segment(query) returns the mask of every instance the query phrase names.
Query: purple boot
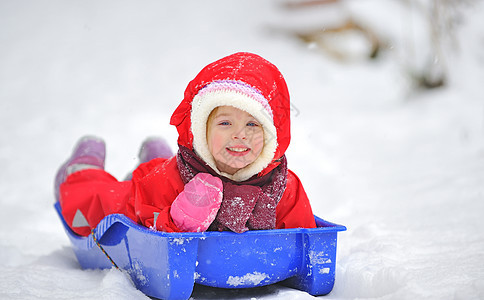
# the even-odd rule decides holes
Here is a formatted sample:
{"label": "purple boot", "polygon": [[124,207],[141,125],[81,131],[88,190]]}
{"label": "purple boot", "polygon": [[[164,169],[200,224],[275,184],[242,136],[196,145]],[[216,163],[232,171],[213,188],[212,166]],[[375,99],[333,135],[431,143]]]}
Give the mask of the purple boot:
{"label": "purple boot", "polygon": [[141,147],[139,154],[140,163],[144,163],[149,161],[155,158],[169,158],[173,156],[173,153],[170,148],[165,139],[157,137],[150,137],[144,141]]}
{"label": "purple boot", "polygon": [[105,157],[106,150],[105,149],[105,144],[103,140],[97,137],[91,136],[85,136],[78,141],[70,158],[60,167],[56,175],[54,186],[55,190],[56,201],[59,201],[59,186],[66,180],[67,176],[77,171],[88,169],[104,169]]}
{"label": "purple boot", "polygon": [[[139,164],[144,163],[149,161],[155,158],[169,158],[173,156],[173,153],[170,148],[165,139],[158,137],[150,137],[145,140],[142,144],[138,157],[139,157]],[[132,173],[129,173],[124,180],[131,180],[132,176]]]}

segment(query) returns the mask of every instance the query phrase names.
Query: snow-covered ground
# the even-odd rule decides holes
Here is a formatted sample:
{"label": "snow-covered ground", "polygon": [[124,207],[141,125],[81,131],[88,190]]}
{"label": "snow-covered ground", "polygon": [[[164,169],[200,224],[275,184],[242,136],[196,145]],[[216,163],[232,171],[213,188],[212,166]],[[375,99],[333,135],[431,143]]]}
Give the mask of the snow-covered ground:
{"label": "snow-covered ground", "polygon": [[[53,178],[57,168],[69,154],[77,139],[84,134],[95,134],[104,138],[108,146],[107,169],[120,179],[136,165],[138,147],[146,136],[163,135],[176,147],[176,130],[168,125],[170,115],[181,99],[186,85],[206,63],[237,51],[255,52],[275,63],[286,76],[294,107],[292,126],[293,140],[288,153],[289,167],[299,175],[310,197],[315,213],[323,218],[348,226],[348,231],[339,234],[336,284],[328,299],[484,299],[484,120],[484,6],[482,2],[467,1],[459,7],[463,14],[454,32],[455,40],[445,56],[449,75],[446,87],[424,91],[413,91],[403,69],[418,63],[421,56],[416,50],[428,49],[428,38],[417,16],[408,14],[398,1],[379,0],[347,1],[338,9],[288,11],[281,8],[281,1],[95,1],[53,1],[3,0],[0,6],[0,299],[147,299],[121,272],[114,270],[81,270],[53,208]],[[341,19],[345,16],[352,16],[368,25],[385,39],[387,47],[378,61],[355,60],[350,62],[336,62],[315,46],[307,47],[280,29],[309,27],[323,20]],[[228,291],[197,287],[193,299],[312,299],[305,293],[275,285],[254,290]]]}

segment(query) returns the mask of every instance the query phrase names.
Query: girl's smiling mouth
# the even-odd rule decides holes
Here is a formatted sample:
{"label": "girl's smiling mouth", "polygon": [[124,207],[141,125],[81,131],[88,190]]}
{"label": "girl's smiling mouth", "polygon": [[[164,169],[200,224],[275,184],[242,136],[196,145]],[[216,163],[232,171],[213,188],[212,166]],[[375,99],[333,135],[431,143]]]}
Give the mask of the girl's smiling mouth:
{"label": "girl's smiling mouth", "polygon": [[248,153],[251,149],[247,147],[243,146],[237,146],[233,147],[226,147],[227,152],[232,155],[237,156],[242,156]]}

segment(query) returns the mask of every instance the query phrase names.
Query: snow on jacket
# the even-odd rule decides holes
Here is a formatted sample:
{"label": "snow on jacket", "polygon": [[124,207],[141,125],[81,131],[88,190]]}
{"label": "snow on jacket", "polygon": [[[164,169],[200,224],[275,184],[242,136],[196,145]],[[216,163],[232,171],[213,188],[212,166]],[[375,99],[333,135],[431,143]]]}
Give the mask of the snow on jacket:
{"label": "snow on jacket", "polygon": [[[170,215],[171,205],[177,196],[183,191],[185,183],[181,175],[176,156],[168,159],[158,158],[140,165],[134,172],[131,180],[120,182],[103,170],[83,170],[70,175],[60,189],[60,199],[63,215],[67,223],[72,225],[73,231],[81,235],[88,235],[91,228],[95,227],[104,216],[114,213],[123,213],[136,222],[149,228],[169,232],[179,232]],[[269,103],[276,137],[269,161],[264,164],[262,169],[243,174],[240,178],[227,178],[209,165],[205,166],[209,171],[236,186],[251,182],[258,178],[271,178],[271,174],[281,168],[281,162],[285,160],[284,154],[290,142],[290,109],[289,94],[283,77],[276,67],[259,56],[248,53],[238,53],[219,60],[207,66],[190,82],[185,91],[184,98],[171,117],[171,124],[176,126],[179,135],[178,142],[180,148],[196,153],[198,149],[194,149],[194,139],[191,116],[193,100],[202,89],[215,82],[226,81],[246,84],[260,92]],[[308,229],[316,226],[309,201],[300,180],[291,170],[287,170],[286,184],[282,194],[276,203],[274,227],[278,229],[303,227]],[[228,229],[224,226],[214,226],[218,230]]]}

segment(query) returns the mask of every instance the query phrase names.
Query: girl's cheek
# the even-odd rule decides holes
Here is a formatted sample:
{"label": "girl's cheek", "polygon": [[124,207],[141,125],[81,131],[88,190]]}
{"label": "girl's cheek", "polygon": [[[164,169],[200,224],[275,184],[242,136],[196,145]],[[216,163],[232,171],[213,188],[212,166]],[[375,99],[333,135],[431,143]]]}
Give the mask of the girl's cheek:
{"label": "girl's cheek", "polygon": [[249,139],[250,140],[255,142],[264,137],[262,131],[256,130],[251,130],[249,131],[248,131],[247,135]]}
{"label": "girl's cheek", "polygon": [[222,137],[218,136],[214,136],[214,138],[212,138],[212,155],[215,155],[220,153],[223,148],[225,148],[225,142]]}
{"label": "girl's cheek", "polygon": [[256,137],[256,140],[257,144],[263,144],[264,140],[264,136],[263,133],[259,133]]}

